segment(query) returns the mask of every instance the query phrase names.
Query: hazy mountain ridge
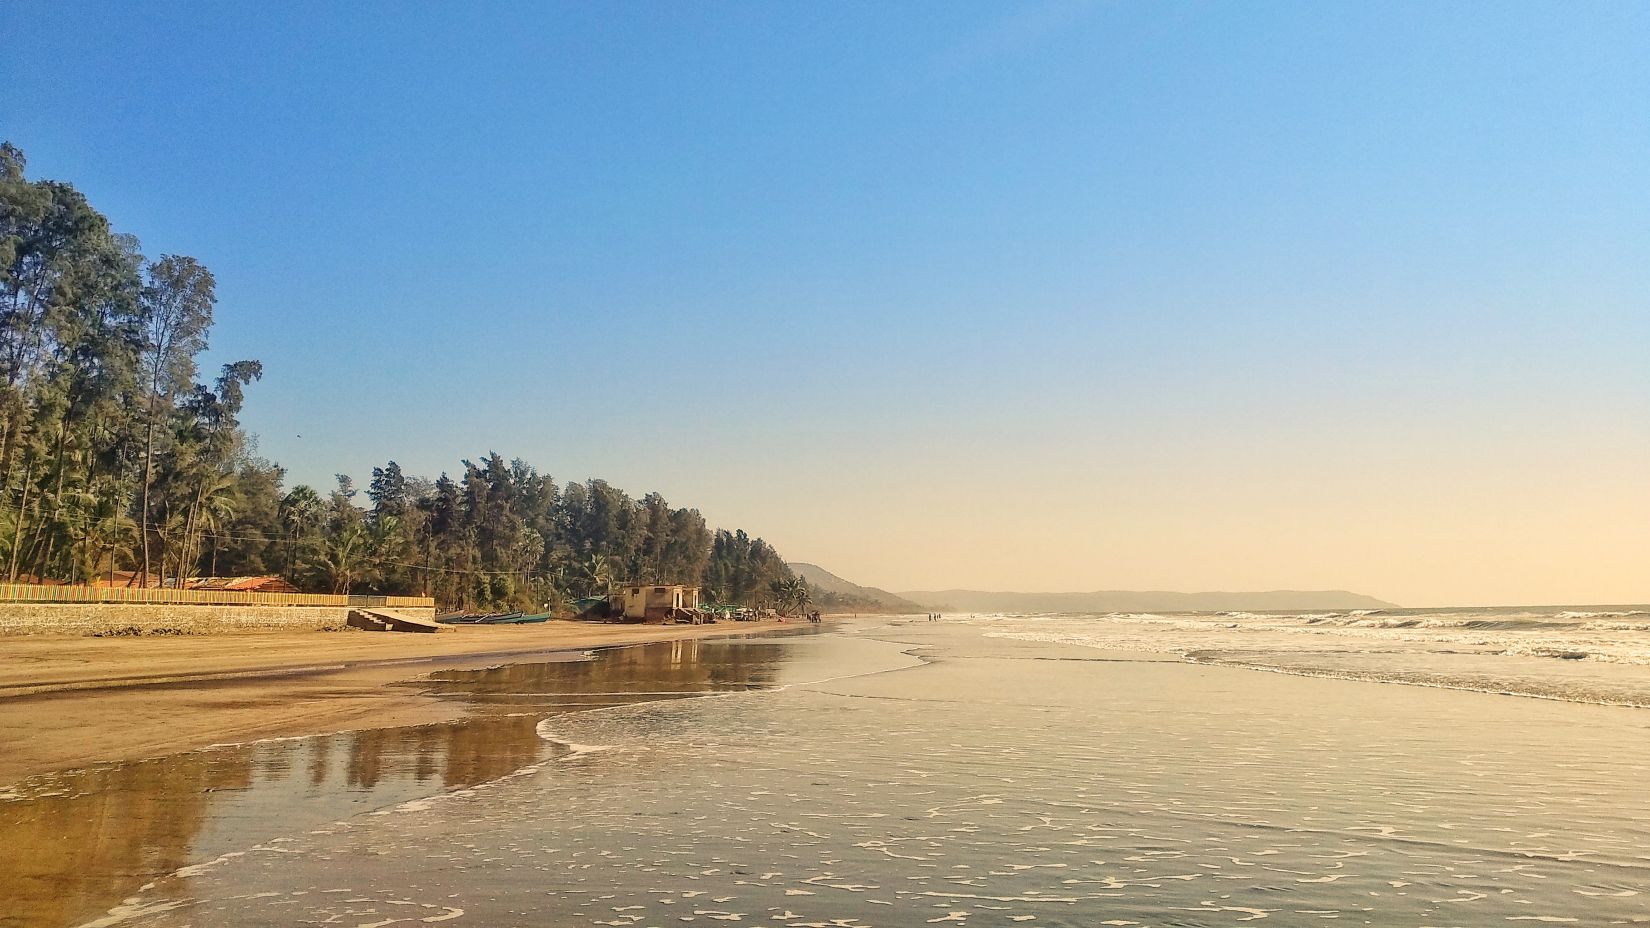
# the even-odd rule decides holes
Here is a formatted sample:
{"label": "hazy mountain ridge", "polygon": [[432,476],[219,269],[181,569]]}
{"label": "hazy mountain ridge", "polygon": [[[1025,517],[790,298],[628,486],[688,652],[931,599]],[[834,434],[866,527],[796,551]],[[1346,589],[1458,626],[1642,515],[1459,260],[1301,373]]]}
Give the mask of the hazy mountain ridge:
{"label": "hazy mountain ridge", "polygon": [[822,608],[858,608],[863,611],[915,612],[926,611],[916,603],[886,590],[858,585],[834,574],[817,565],[803,562],[789,562],[788,566],[806,581],[815,594],[815,603]]}
{"label": "hazy mountain ridge", "polygon": [[1398,608],[1394,604],[1363,594],[1340,590],[1316,591],[1283,590],[1252,592],[1103,591],[1043,593],[952,590],[903,592],[898,595],[925,608],[977,612],[1200,612],[1223,611],[1334,610]]}

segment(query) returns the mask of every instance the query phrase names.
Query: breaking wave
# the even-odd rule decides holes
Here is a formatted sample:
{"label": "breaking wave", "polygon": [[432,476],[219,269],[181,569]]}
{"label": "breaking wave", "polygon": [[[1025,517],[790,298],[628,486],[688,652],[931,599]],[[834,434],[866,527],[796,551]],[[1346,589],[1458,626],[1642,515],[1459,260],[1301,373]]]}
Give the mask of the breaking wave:
{"label": "breaking wave", "polygon": [[1630,606],[1583,609],[1575,607],[1265,613],[1240,611],[1194,614],[1123,613],[1045,616],[1035,626],[996,616],[986,636],[1121,651],[1177,654],[1186,661],[1284,673],[1431,686],[1596,703],[1650,707],[1650,608]]}

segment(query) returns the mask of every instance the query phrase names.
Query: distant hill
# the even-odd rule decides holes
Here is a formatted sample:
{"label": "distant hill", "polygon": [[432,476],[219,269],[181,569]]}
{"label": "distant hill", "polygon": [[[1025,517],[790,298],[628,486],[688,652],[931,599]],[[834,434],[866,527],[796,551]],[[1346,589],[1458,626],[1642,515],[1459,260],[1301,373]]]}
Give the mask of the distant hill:
{"label": "distant hill", "polygon": [[815,604],[822,609],[833,610],[906,613],[927,611],[915,603],[883,589],[861,586],[838,576],[814,564],[791,561],[788,566],[798,575],[805,579],[814,594]]}
{"label": "distant hill", "polygon": [[924,608],[971,612],[1191,612],[1372,609],[1397,608],[1394,604],[1361,594],[1344,591],[1313,591],[1219,592],[1185,593],[1161,591],[1110,591],[1050,593],[992,592],[954,589],[950,590],[904,592],[898,595]]}

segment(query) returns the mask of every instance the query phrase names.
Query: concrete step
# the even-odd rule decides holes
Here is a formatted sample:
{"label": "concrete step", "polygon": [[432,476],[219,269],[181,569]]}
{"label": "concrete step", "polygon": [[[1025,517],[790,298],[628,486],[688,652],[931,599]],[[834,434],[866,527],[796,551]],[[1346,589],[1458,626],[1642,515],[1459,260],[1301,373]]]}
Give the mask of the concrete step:
{"label": "concrete step", "polygon": [[387,631],[432,633],[440,630],[441,626],[434,621],[387,609],[375,608],[373,609],[351,609],[347,620],[349,625],[371,631]]}

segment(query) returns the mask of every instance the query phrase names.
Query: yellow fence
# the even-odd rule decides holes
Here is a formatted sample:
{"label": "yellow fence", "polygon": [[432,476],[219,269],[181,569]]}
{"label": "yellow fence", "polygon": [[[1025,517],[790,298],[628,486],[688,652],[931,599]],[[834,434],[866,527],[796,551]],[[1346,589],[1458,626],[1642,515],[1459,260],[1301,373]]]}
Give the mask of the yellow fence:
{"label": "yellow fence", "polygon": [[434,607],[432,597],[344,595],[120,587],[62,586],[0,583],[0,602],[40,603],[161,604],[366,607]]}

